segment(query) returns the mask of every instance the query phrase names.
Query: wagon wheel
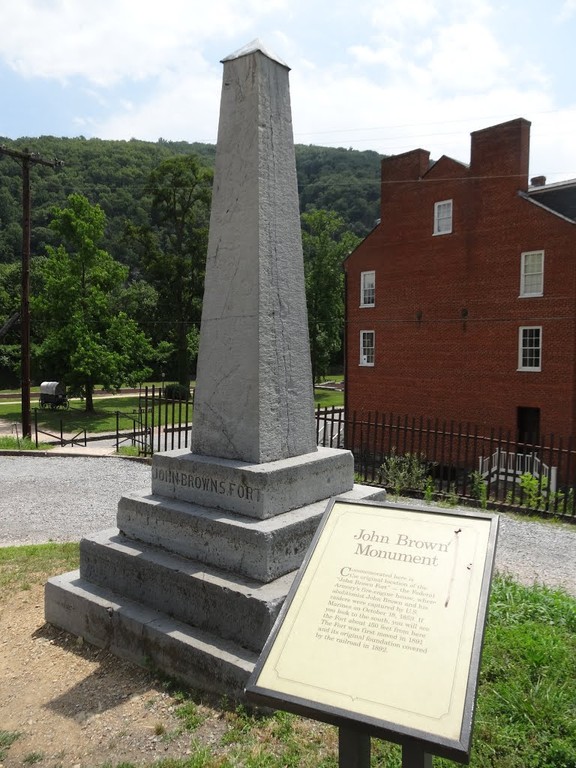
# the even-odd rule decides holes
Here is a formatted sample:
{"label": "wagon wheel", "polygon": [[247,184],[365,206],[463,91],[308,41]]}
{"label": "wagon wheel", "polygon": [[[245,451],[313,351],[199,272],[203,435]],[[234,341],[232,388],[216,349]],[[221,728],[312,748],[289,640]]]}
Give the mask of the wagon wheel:
{"label": "wagon wheel", "polygon": [[62,404],[65,409],[68,410],[70,407],[70,400],[69,402],[68,398],[65,398]]}

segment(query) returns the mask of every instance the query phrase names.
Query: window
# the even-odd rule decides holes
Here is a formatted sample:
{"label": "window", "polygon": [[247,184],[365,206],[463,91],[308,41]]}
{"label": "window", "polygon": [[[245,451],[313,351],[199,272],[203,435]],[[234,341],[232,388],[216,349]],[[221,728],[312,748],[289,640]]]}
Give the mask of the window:
{"label": "window", "polygon": [[375,271],[361,272],[361,286],[360,307],[368,307],[375,306]]}
{"label": "window", "polygon": [[446,200],[444,201],[436,202],[434,206],[434,235],[447,234],[452,233],[452,200]]}
{"label": "window", "polygon": [[375,331],[360,331],[360,366],[374,366],[375,348]]}
{"label": "window", "polygon": [[544,257],[544,251],[532,251],[530,252],[525,252],[521,254],[521,274],[520,297],[539,296],[543,296],[543,279]]}
{"label": "window", "polygon": [[521,327],[519,330],[519,353],[518,370],[541,371],[542,340],[542,327]]}

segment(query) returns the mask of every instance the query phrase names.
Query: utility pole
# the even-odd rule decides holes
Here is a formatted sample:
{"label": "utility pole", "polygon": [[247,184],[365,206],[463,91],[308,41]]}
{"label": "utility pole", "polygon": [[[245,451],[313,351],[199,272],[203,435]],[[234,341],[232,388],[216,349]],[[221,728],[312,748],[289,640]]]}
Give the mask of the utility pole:
{"label": "utility pole", "polygon": [[31,438],[30,376],[30,312],[29,308],[30,286],[30,243],[31,221],[30,168],[31,164],[39,164],[55,168],[62,164],[61,160],[48,161],[41,158],[36,153],[30,153],[28,149],[21,151],[0,146],[0,155],[5,155],[11,157],[21,163],[22,169],[22,206],[23,210],[22,227],[22,251],[21,326],[21,392],[22,414],[22,436]]}

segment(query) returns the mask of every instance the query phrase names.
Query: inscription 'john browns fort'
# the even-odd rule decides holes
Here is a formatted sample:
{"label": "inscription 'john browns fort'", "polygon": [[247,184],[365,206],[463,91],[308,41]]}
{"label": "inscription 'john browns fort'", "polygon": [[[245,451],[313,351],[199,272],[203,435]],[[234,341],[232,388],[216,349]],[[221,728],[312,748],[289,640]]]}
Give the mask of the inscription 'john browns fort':
{"label": "inscription 'john browns fort'", "polygon": [[153,479],[184,488],[189,488],[206,493],[243,499],[248,501],[261,502],[261,490],[247,485],[213,477],[158,467],[153,467],[152,474]]}

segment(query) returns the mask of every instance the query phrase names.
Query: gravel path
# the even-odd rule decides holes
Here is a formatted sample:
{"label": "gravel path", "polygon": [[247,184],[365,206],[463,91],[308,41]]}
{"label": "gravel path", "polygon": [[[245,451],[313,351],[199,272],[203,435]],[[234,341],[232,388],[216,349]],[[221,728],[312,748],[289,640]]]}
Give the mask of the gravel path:
{"label": "gravel path", "polygon": [[122,493],[151,487],[151,473],[149,464],[110,456],[52,456],[48,457],[26,456],[0,456],[0,546],[53,541],[79,541],[83,535],[115,526],[118,501]]}
{"label": "gravel path", "polygon": [[[64,456],[37,457],[0,455],[0,546],[57,541],[77,541],[85,534],[115,526],[117,502],[124,492],[150,488],[150,465],[116,457]],[[576,525],[526,522],[501,514],[496,563],[497,570],[509,573],[524,584],[542,583],[552,587],[561,587],[576,597]]]}

